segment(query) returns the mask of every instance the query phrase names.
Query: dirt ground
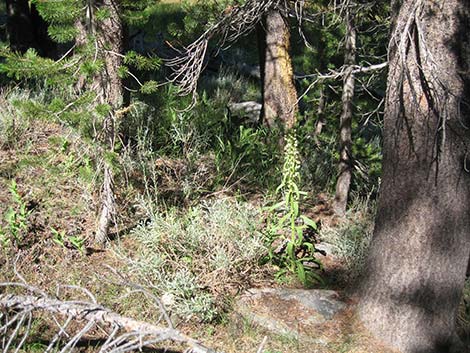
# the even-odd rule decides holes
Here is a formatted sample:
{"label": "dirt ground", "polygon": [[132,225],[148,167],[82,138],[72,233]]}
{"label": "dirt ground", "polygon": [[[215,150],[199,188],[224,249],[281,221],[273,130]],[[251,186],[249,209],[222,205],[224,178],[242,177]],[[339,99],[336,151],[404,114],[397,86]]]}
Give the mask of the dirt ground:
{"label": "dirt ground", "polygon": [[[69,131],[55,124],[46,123],[31,128],[14,146],[3,146],[0,150],[0,212],[4,216],[10,207],[17,208],[10,191],[11,179],[16,180],[18,191],[30,214],[27,227],[22,235],[23,239],[13,253],[2,250],[0,257],[0,282],[18,281],[14,268],[27,282],[52,294],[59,292],[66,297],[85,300],[83,293],[64,289],[64,284],[85,288],[96,296],[98,302],[121,315],[137,318],[142,321],[155,322],[157,315],[151,303],[143,301],[142,297],[129,295],[129,288],[122,284],[119,274],[132,281],[133,275],[127,272],[127,262],[120,249],[133,249],[137,245],[124,233],[114,239],[106,249],[94,249],[91,245],[95,224],[97,195],[87,165],[77,155],[82,147],[72,138]],[[222,353],[254,352],[275,353],[287,352],[310,353],[335,353],[339,352],[360,353],[383,353],[392,352],[366,334],[354,313],[354,299],[349,299],[350,307],[332,320],[319,326],[308,340],[269,332],[229,310],[214,323],[180,322],[176,328]],[[53,333],[47,321],[38,318],[38,322],[23,351],[28,352],[40,352]],[[311,217],[324,222],[334,223],[324,197],[319,197]],[[102,337],[98,333],[90,334],[87,341],[80,344],[76,351],[89,352],[96,351],[95,347]],[[58,232],[70,236],[78,236],[86,241],[82,250],[67,241],[61,244],[54,240]],[[324,261],[326,275],[332,277],[341,270],[341,264],[327,257]],[[296,282],[280,284],[269,280],[254,285],[259,286],[273,285],[298,286]],[[330,278],[335,289],[340,289],[341,285],[334,278]],[[2,227],[8,227],[6,220],[2,217]],[[178,351],[178,346],[171,345],[166,347]],[[5,286],[0,292],[13,290]],[[288,313],[290,308],[279,308]]]}

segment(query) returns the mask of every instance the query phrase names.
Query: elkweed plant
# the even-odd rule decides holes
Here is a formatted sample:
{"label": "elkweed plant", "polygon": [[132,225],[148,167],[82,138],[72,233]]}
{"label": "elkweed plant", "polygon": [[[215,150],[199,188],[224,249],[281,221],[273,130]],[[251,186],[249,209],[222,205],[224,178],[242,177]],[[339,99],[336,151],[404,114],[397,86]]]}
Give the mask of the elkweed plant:
{"label": "elkweed plant", "polygon": [[301,182],[300,167],[300,157],[295,129],[293,129],[286,134],[284,152],[284,162],[282,172],[282,180],[275,193],[281,196],[282,200],[269,208],[268,224],[266,231],[270,246],[269,254],[266,260],[272,262],[279,267],[277,277],[282,277],[288,272],[296,274],[300,281],[305,285],[315,282],[323,282],[317,271],[322,268],[321,262],[315,257],[315,249],[314,240],[307,235],[318,229],[315,222],[306,216],[301,214],[300,207],[301,198],[306,196],[306,192],[300,191],[299,186]]}

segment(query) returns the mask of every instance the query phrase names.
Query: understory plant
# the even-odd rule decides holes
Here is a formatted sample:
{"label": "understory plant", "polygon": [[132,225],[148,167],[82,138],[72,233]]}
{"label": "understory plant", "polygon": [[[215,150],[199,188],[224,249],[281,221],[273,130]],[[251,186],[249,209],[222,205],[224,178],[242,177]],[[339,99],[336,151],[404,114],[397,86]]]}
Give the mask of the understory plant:
{"label": "understory plant", "polygon": [[284,162],[282,172],[282,180],[275,193],[281,196],[282,200],[268,209],[270,214],[268,218],[267,234],[270,244],[269,260],[279,267],[277,276],[281,277],[290,272],[296,274],[299,280],[306,286],[315,282],[323,282],[318,272],[322,268],[322,264],[315,256],[314,234],[318,228],[315,222],[301,213],[300,206],[301,199],[308,194],[300,190],[299,186],[301,181],[300,168],[300,157],[295,129],[287,133],[285,140],[284,155]]}
{"label": "understory plant", "polygon": [[59,231],[56,229],[51,227],[51,232],[53,236],[53,241],[60,246],[64,248],[68,248],[69,247],[77,250],[83,255],[85,252],[85,239],[79,236],[70,235],[66,235],[65,230]]}
{"label": "understory plant", "polygon": [[9,207],[5,215],[6,227],[0,227],[0,245],[5,248],[9,246],[13,242],[15,246],[18,246],[23,240],[28,227],[27,221],[31,211],[27,209],[27,205],[20,193],[19,193],[16,181],[12,179],[9,189],[12,197],[13,205]]}
{"label": "understory plant", "polygon": [[261,231],[261,211],[247,203],[227,198],[202,202],[186,210],[174,208],[165,211],[159,210],[150,215],[150,221],[135,228],[130,235],[139,244],[135,252],[127,254],[130,271],[136,276],[138,281],[147,284],[154,294],[162,298],[166,308],[170,313],[186,321],[199,321],[210,322],[220,317],[229,304],[228,300],[240,290],[249,286],[251,282],[263,275],[264,267],[259,266],[260,260],[267,252]]}

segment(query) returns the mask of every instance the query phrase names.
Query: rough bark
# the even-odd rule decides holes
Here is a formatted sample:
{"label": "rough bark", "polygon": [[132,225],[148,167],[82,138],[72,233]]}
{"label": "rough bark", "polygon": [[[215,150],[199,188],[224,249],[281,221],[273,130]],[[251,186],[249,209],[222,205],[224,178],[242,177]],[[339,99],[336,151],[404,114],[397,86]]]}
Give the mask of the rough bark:
{"label": "rough bark", "polygon": [[264,105],[265,97],[265,78],[266,56],[266,38],[265,25],[262,20],[256,27],[257,40],[259,61],[260,73],[260,78],[261,86],[260,84],[262,101],[260,116],[261,121],[266,124],[265,113],[265,103]]}
{"label": "rough bark", "polygon": [[7,36],[12,50],[22,53],[26,52],[29,48],[33,48],[35,45],[35,39],[28,0],[6,0],[7,26]]}
{"label": "rough bark", "polygon": [[343,80],[342,105],[342,114],[340,118],[339,160],[338,167],[338,174],[335,197],[333,204],[333,208],[336,214],[343,216],[346,211],[347,204],[352,175],[352,155],[351,151],[352,143],[352,131],[353,103],[355,84],[355,77],[353,71],[356,60],[356,31],[352,15],[349,10],[346,10],[345,21],[346,28],[345,45],[345,54],[344,63],[347,67]]}
{"label": "rough bark", "polygon": [[318,118],[315,125],[314,134],[314,138],[317,145],[319,145],[318,136],[322,133],[324,125],[326,124],[326,118],[324,110],[325,110],[326,102],[325,89],[322,85],[320,93],[320,97],[317,109],[317,118]]}
{"label": "rough bark", "polygon": [[405,353],[440,353],[456,350],[455,322],[470,253],[470,179],[468,169],[470,74],[469,66],[470,58],[470,2],[466,0],[428,1],[403,0],[394,2],[392,8],[396,13],[389,54],[390,62],[384,126],[383,175],[375,227],[368,263],[367,274],[361,287],[359,313],[365,325],[373,334]]}
{"label": "rough bark", "polygon": [[[95,78],[94,88],[98,95],[101,103],[107,104],[111,107],[111,111],[105,118],[103,124],[102,139],[106,149],[110,153],[114,153],[116,121],[116,112],[122,107],[124,94],[122,82],[119,76],[118,70],[122,63],[123,39],[124,35],[122,22],[119,16],[119,9],[116,1],[110,0],[95,1],[97,6],[108,8],[109,18],[92,25],[96,31],[96,40],[105,65],[99,76]],[[114,177],[112,167],[109,161],[104,161],[104,177],[101,195],[101,208],[99,220],[95,238],[96,243],[102,245],[106,242],[112,220],[115,215],[115,208]]]}
{"label": "rough bark", "polygon": [[259,36],[262,36],[259,40],[260,56],[260,68],[261,72],[263,101],[262,118],[264,123],[269,127],[273,127],[277,126],[284,130],[288,130],[294,126],[296,120],[297,106],[297,95],[294,83],[292,66],[290,54],[290,32],[287,21],[278,10],[272,9],[266,14],[258,30]]}

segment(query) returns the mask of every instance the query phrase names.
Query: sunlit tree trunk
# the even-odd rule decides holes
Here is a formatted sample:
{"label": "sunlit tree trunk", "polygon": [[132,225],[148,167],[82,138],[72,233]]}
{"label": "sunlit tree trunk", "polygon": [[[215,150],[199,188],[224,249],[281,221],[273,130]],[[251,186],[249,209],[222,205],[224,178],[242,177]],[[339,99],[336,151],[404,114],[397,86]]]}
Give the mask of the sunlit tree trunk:
{"label": "sunlit tree trunk", "polygon": [[321,134],[326,123],[326,119],[325,112],[326,103],[325,88],[321,87],[319,103],[318,102],[317,113],[317,120],[315,124],[314,133],[314,137],[316,140],[317,145],[319,142],[317,137]]}
{"label": "sunlit tree trunk", "polygon": [[[119,68],[122,64],[123,40],[123,26],[120,18],[118,5],[115,0],[103,0],[97,3],[109,11],[109,16],[106,20],[101,21],[96,24],[96,29],[98,45],[102,53],[105,64],[105,66],[97,80],[97,89],[101,102],[107,104],[111,107],[110,113],[105,118],[103,124],[103,141],[110,154],[114,153],[116,130],[116,112],[122,107],[124,94],[122,82],[118,72]],[[115,205],[114,176],[111,162],[105,159],[104,164],[104,176],[101,203],[101,212],[98,226],[96,234],[96,242],[102,244],[106,242],[108,235],[110,226],[115,215]]]}
{"label": "sunlit tree trunk", "polygon": [[353,102],[355,85],[355,79],[353,71],[356,60],[356,31],[352,15],[349,9],[346,9],[345,20],[346,33],[345,40],[345,58],[344,63],[346,70],[343,81],[342,104],[342,112],[340,120],[339,158],[338,171],[338,176],[336,186],[336,192],[333,207],[334,211],[340,216],[344,215],[346,210],[352,175],[352,156],[351,152],[352,142],[352,135]]}
{"label": "sunlit tree trunk", "polygon": [[366,276],[361,287],[359,311],[364,324],[376,336],[405,353],[443,353],[456,349],[455,323],[470,252],[470,178],[468,169],[470,132],[470,48],[470,2],[466,0],[424,1],[405,0],[393,2],[392,9],[397,13],[390,46],[388,85],[384,126],[383,176],[374,231]]}
{"label": "sunlit tree trunk", "polygon": [[260,64],[262,84],[263,103],[262,116],[263,121],[267,126],[272,127],[278,126],[285,131],[294,126],[298,109],[297,104],[297,96],[293,76],[293,72],[290,54],[290,31],[287,21],[278,10],[273,9],[266,14],[258,29],[260,54]]}

